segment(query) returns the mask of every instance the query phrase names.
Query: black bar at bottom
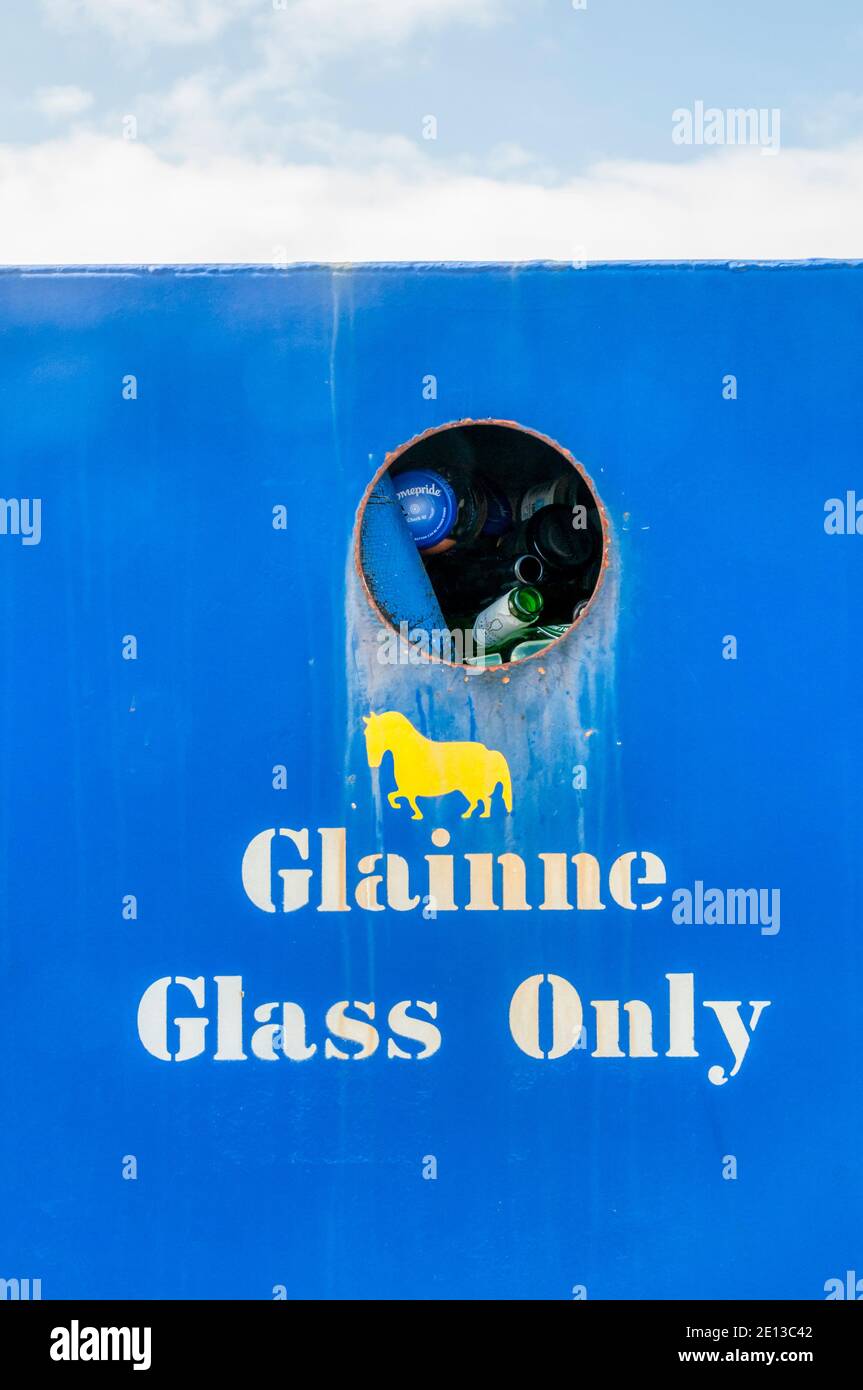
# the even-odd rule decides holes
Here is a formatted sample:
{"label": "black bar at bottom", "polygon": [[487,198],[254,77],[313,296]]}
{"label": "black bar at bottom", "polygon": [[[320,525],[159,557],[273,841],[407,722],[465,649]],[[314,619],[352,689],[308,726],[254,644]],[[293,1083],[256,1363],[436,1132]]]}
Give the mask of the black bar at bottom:
{"label": "black bar at bottom", "polygon": [[[106,1366],[115,1374],[136,1371],[158,1378],[166,1372],[233,1372],[263,1376],[280,1365],[286,1370],[300,1345],[308,1352],[319,1346],[331,1375],[341,1345],[347,1361],[366,1355],[372,1334],[386,1365],[395,1353],[384,1323],[369,1304],[326,1303],[294,1302],[22,1302],[0,1304],[0,1372],[11,1370],[93,1375]],[[853,1364],[863,1325],[857,1312],[830,1302],[574,1302],[549,1326],[572,1336],[580,1358],[589,1351],[602,1356],[606,1371],[634,1368],[662,1371],[671,1366],[805,1365],[823,1372]],[[415,1317],[420,1324],[431,1316],[426,1303],[401,1311],[397,1330],[403,1335]],[[421,1361],[428,1370],[428,1352],[435,1346],[442,1313],[435,1313]],[[501,1352],[519,1336],[510,1311],[499,1344]],[[349,1337],[355,1307],[363,1308],[362,1342]],[[481,1333],[476,1321],[466,1329],[472,1337]]]}

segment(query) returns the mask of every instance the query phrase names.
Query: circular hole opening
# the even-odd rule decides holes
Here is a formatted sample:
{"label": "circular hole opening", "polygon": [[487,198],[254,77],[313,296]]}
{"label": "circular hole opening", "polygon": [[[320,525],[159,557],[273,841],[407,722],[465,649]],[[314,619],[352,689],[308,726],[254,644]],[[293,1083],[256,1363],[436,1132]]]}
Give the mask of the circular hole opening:
{"label": "circular hole opening", "polygon": [[543,435],[512,423],[458,422],[432,430],[394,451],[369,486],[360,511],[358,561],[365,588],[379,616],[423,655],[460,666],[502,666],[539,654],[565,635],[581,617],[600,585],[608,540],[601,505],[583,468],[569,453]]}

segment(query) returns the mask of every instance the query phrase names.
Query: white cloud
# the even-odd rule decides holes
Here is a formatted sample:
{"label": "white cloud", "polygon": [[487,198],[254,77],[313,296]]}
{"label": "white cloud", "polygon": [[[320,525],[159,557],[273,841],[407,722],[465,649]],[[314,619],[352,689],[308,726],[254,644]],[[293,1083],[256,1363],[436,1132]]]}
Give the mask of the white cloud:
{"label": "white cloud", "polygon": [[[493,25],[504,20],[514,0],[322,0],[285,0],[284,8],[260,10],[251,27],[256,55],[255,64],[228,87],[224,94],[227,104],[248,104],[268,92],[282,92],[298,82],[310,82],[324,64],[351,55],[352,61],[362,61],[364,53],[379,69],[385,59],[399,53],[407,45],[448,27]],[[410,49],[410,62],[419,62],[416,47]]]}
{"label": "white cloud", "polygon": [[[125,47],[205,43],[222,35],[222,43],[196,55],[190,70],[159,88],[130,93],[124,112],[114,113],[115,126],[127,111],[137,119],[139,134],[170,160],[195,160],[211,155],[338,157],[350,149],[354,158],[372,152],[386,159],[399,144],[411,144],[403,135],[377,137],[377,151],[369,137],[337,127],[333,118],[343,102],[343,82],[328,90],[321,71],[328,63],[349,57],[352,65],[374,64],[380,72],[390,63],[418,61],[412,41],[448,28],[502,23],[515,0],[40,0],[49,21],[71,33],[97,26]],[[233,24],[239,26],[229,34],[221,33]]]}
{"label": "white cloud", "polygon": [[284,48],[298,49],[305,59],[316,59],[363,45],[399,46],[423,32],[432,32],[453,24],[492,24],[500,19],[511,0],[350,0],[285,0],[285,5],[274,13],[272,27],[261,31]]}
{"label": "white cloud", "polygon": [[511,0],[40,0],[48,22],[66,32],[90,25],[101,29],[118,41],[151,45],[181,45],[212,42],[237,21],[254,19],[262,45],[272,48],[273,67],[283,68],[288,60],[294,65],[309,65],[360,44],[397,46],[420,32],[441,28],[450,23],[491,23],[500,17],[501,6]]}
{"label": "white cloud", "polygon": [[62,85],[38,88],[34,96],[34,105],[44,115],[50,118],[68,118],[82,113],[93,104],[93,94],[75,85]]}
{"label": "white cloud", "polygon": [[[218,46],[196,55],[189,71],[160,87],[129,93],[125,107],[110,114],[102,123],[103,134],[120,128],[121,120],[133,114],[139,136],[168,161],[190,163],[231,158],[359,163],[390,161],[412,155],[413,142],[403,133],[371,135],[346,129],[334,119],[342,103],[342,82],[336,82],[336,93],[324,86],[321,69],[330,61],[350,56],[351,64],[374,63],[378,69],[415,56],[409,41],[451,26],[500,23],[514,0],[40,0],[54,24],[77,31],[94,24],[125,45],[207,41],[236,20],[245,22]],[[230,47],[234,37],[246,40],[242,48]]]}
{"label": "white cloud", "polygon": [[[829,151],[784,149],[774,160],[762,159],[756,150],[726,149],[680,163],[609,162],[563,184],[540,184],[524,174],[503,179],[442,168],[419,147],[397,141],[374,163],[320,156],[302,164],[228,154],[173,163],[141,143],[79,132],[69,138],[28,147],[0,146],[0,184],[6,206],[16,210],[0,224],[0,262],[9,263],[268,261],[284,253],[288,260],[526,259],[731,258],[855,257],[863,252],[863,143]],[[317,130],[323,148],[333,133]]]}
{"label": "white cloud", "polygon": [[64,31],[71,31],[88,25],[100,28],[118,41],[148,44],[179,45],[212,41],[236,20],[245,17],[254,9],[259,9],[263,0],[40,0],[48,22]]}

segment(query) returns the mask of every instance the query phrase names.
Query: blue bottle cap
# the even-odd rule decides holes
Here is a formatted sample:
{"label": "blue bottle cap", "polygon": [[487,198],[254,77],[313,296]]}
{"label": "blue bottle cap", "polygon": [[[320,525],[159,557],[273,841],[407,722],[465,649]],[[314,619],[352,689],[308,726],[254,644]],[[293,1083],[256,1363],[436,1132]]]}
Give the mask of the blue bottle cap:
{"label": "blue bottle cap", "polygon": [[393,480],[396,493],[411,532],[418,549],[424,550],[436,545],[449,535],[455,523],[458,510],[458,500],[450,484],[439,474],[430,470],[414,470],[404,472]]}

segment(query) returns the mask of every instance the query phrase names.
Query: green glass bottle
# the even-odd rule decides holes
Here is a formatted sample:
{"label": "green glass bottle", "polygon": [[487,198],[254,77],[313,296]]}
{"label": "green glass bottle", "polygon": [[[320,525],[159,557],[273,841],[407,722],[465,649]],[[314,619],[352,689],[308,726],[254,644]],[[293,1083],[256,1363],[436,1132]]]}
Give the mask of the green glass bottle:
{"label": "green glass bottle", "polygon": [[506,645],[514,636],[531,628],[539,619],[543,606],[543,596],[539,590],[529,585],[521,585],[513,588],[502,594],[478,614],[473,624],[473,640],[480,649],[491,651]]}

